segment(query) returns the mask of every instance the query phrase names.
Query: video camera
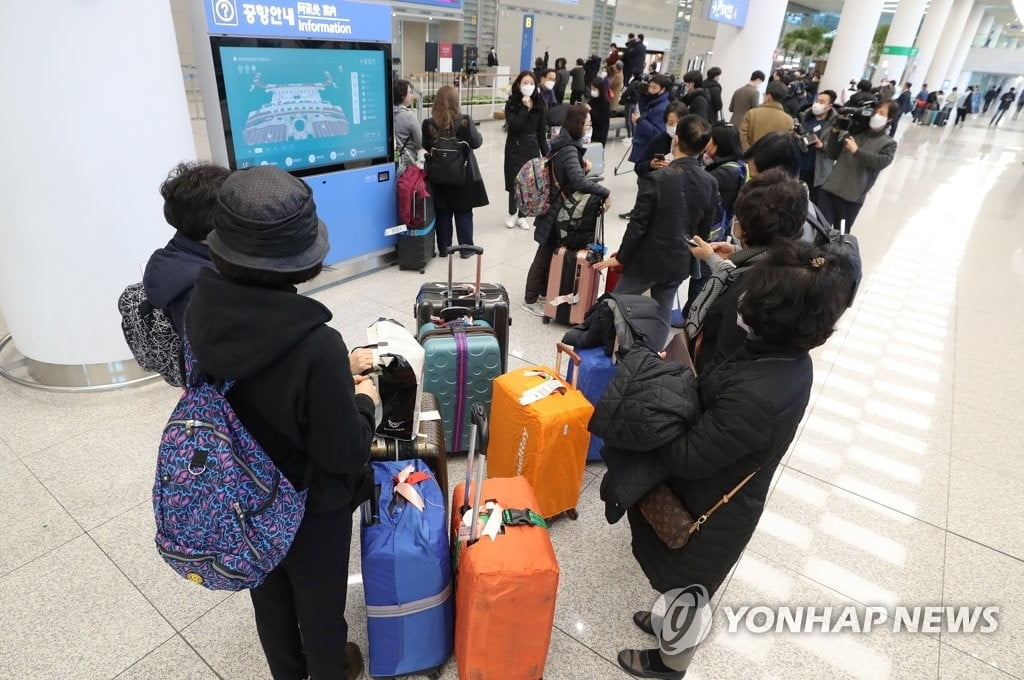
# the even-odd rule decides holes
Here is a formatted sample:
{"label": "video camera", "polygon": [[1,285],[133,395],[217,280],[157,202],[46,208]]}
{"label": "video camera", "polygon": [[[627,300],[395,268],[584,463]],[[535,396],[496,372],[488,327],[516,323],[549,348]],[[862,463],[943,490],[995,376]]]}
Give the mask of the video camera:
{"label": "video camera", "polygon": [[798,140],[801,152],[806,153],[815,143],[819,139],[816,134],[807,130],[803,125],[799,118],[793,118],[793,131]]}
{"label": "video camera", "polygon": [[838,116],[832,128],[839,132],[839,142],[843,141],[847,135],[860,133],[869,129],[869,121],[875,110],[877,103],[866,103],[859,105],[834,108]]}

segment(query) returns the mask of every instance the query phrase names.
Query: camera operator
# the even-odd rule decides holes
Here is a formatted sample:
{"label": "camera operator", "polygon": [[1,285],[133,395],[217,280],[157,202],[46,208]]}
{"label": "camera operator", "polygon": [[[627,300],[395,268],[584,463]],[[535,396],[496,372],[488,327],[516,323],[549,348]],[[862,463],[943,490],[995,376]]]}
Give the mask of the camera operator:
{"label": "camera operator", "polygon": [[811,202],[818,204],[820,188],[828,178],[835,162],[823,152],[824,141],[830,133],[837,115],[833,107],[837,96],[833,90],[822,90],[798,127],[797,132],[806,148],[802,153],[800,179],[808,186]]}
{"label": "camera operator", "polygon": [[892,163],[897,147],[897,142],[886,134],[886,128],[898,113],[898,105],[892,101],[885,101],[876,106],[867,123],[867,129],[863,129],[847,116],[854,113],[848,107],[840,111],[840,119],[836,120],[826,141],[825,154],[837,160],[831,174],[819,192],[819,206],[829,222],[838,227],[842,219],[846,221],[846,230],[850,231],[868,193],[881,171]]}
{"label": "camera operator", "polygon": [[872,82],[866,79],[862,79],[857,84],[857,92],[852,95],[844,105],[851,108],[857,107],[876,106],[879,100],[872,93]]}

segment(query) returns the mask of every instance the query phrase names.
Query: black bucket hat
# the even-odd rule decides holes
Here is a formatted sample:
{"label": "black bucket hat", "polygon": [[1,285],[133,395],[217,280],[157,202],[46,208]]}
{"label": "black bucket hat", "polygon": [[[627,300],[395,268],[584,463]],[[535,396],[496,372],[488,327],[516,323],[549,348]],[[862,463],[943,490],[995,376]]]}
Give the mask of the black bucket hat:
{"label": "black bucket hat", "polygon": [[208,235],[208,245],[212,252],[229,263],[253,269],[277,272],[296,272],[308,269],[322,262],[329,249],[326,225],[318,218],[311,190],[307,184],[275,166],[259,166],[234,172],[226,179],[219,192],[214,231]]}

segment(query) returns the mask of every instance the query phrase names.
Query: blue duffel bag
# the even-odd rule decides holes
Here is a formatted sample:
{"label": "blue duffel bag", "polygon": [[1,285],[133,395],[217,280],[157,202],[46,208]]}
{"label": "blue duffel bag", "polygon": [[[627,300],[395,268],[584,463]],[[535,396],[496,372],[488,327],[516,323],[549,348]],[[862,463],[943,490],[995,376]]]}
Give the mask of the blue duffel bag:
{"label": "blue duffel bag", "polygon": [[369,646],[369,676],[386,677],[433,671],[445,663],[453,651],[454,605],[448,532],[445,516],[445,499],[430,469],[421,459],[409,461],[373,462],[374,497],[363,505],[361,535],[363,584],[366,604]]}

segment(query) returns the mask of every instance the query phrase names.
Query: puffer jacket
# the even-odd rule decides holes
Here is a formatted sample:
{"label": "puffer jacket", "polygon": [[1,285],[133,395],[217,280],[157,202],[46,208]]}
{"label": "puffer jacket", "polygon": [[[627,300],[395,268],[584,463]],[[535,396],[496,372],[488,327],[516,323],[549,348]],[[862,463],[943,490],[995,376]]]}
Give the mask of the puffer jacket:
{"label": "puffer jacket", "polygon": [[564,197],[577,192],[595,195],[603,200],[610,195],[610,190],[587,177],[582,165],[585,149],[581,140],[573,140],[567,129],[563,128],[552,143],[550,160],[552,173],[558,186],[552,190],[557,191],[546,213],[536,218],[534,238],[537,243],[546,244],[559,233],[555,228],[556,218],[564,202]]}
{"label": "puffer jacket", "polygon": [[148,260],[144,273],[143,282],[146,295],[152,305],[168,314],[173,327],[180,337],[184,333],[184,318],[198,274],[204,268],[215,269],[206,244],[195,241],[177,231],[173,238],[162,248],[155,251]]}
{"label": "puffer jacket", "polygon": [[662,347],[669,328],[656,302],[648,296],[607,293],[587,312],[583,322],[566,332],[561,341],[578,349],[603,347],[606,355],[612,356],[617,339],[620,353],[627,352],[636,345],[643,345],[655,349]]}
{"label": "puffer jacket", "polygon": [[758,524],[774,472],[793,439],[808,403],[814,372],[808,352],[790,353],[753,337],[727,361],[700,376],[699,392],[703,413],[680,438],[648,455],[658,456],[666,471],[665,482],[694,518],[702,515],[750,473],[758,470],[748,483],[710,518],[685,546],[676,550],[667,549],[635,506],[628,511],[634,555],[654,588],[660,592],[701,584],[713,596],[741,554]]}
{"label": "puffer jacket", "polygon": [[504,153],[504,167],[505,191],[514,191],[515,179],[519,171],[526,162],[534,158],[547,155],[549,151],[547,137],[546,112],[538,94],[534,94],[532,108],[524,107],[520,99],[511,94],[505,106],[505,112],[507,128],[507,135]]}

